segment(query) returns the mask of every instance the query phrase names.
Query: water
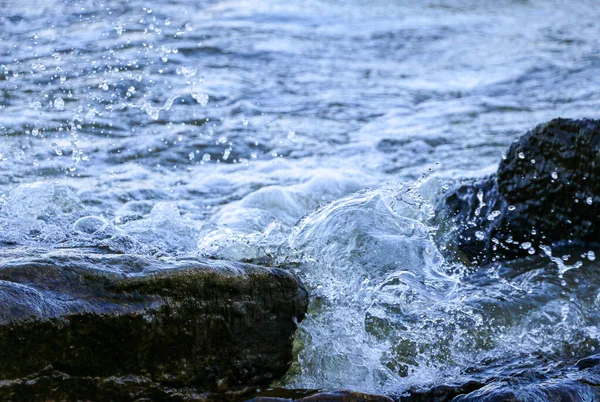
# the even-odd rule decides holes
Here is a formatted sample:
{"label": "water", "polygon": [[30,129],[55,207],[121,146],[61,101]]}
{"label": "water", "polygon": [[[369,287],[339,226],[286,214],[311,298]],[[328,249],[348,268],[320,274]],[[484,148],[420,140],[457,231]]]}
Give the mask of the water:
{"label": "water", "polygon": [[279,0],[251,1],[0,1],[0,243],[36,247],[101,247],[114,252],[155,255],[199,255],[285,266],[296,271],[313,293],[310,313],[298,331],[299,356],[281,386],[310,388],[337,387],[379,392],[401,392],[411,387],[484,377],[500,367],[539,365],[539,355],[557,362],[592,354],[598,343],[598,302],[590,250],[533,266],[496,265],[477,272],[443,259],[431,219],[434,199],[446,180],[493,172],[507,145],[530,127],[555,117],[599,117],[600,97],[600,10],[594,1],[438,1],[408,2],[313,0],[298,3]]}

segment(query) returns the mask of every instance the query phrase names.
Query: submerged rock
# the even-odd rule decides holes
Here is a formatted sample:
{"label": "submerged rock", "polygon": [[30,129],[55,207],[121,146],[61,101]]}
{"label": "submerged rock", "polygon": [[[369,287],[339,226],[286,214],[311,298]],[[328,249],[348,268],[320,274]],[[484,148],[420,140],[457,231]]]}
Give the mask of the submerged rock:
{"label": "submerged rock", "polygon": [[509,259],[536,253],[540,247],[563,242],[583,242],[598,243],[600,239],[600,120],[575,120],[559,118],[537,126],[512,144],[500,164],[496,174],[488,177],[463,181],[460,185],[445,194],[438,216],[448,227],[448,242],[462,258],[471,263],[482,264],[501,259]]}
{"label": "submerged rock", "polygon": [[[131,255],[100,254],[81,249],[48,252],[15,248],[0,251],[0,378],[0,399],[87,399],[94,395],[122,400],[129,389],[135,389],[133,396],[155,392],[158,399],[165,388],[191,387],[195,392],[236,390],[248,386],[266,385],[286,373],[292,358],[292,336],[307,307],[307,293],[293,275],[283,270],[230,262],[195,259],[160,259]],[[124,382],[120,391],[118,381]]]}

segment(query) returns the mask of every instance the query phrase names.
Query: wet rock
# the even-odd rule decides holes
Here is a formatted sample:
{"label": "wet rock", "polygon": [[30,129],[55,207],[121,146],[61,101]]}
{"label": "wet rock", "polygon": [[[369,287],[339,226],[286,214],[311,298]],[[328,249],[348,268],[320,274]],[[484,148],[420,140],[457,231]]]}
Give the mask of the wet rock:
{"label": "wet rock", "polygon": [[323,392],[300,399],[299,402],[394,402],[391,398],[382,395],[366,394],[348,391],[330,391],[328,392]]}
{"label": "wet rock", "polygon": [[560,118],[538,126],[524,135],[510,146],[495,175],[479,179],[466,180],[446,194],[439,210],[440,221],[447,225],[448,242],[457,254],[467,262],[481,264],[500,259],[510,259],[538,252],[540,246],[572,241],[597,243],[600,238],[600,120],[573,120]]}
{"label": "wet rock", "polygon": [[84,249],[52,251],[12,248],[0,252],[0,381],[0,399],[25,400],[52,392],[40,399],[87,399],[89,395],[105,395],[107,400],[128,400],[110,391],[117,388],[114,378],[130,378],[119,392],[131,392],[136,395],[173,388],[191,387],[195,392],[236,390],[248,386],[266,385],[286,373],[292,358],[292,336],[307,307],[307,293],[293,275],[283,270],[230,262],[195,259],[160,259],[131,255],[102,254]]}
{"label": "wet rock", "polygon": [[510,402],[547,401],[576,402],[595,401],[600,398],[600,391],[598,380],[590,377],[571,380],[567,379],[558,380],[556,379],[548,379],[538,382],[531,382],[526,379],[513,378],[491,383],[480,389],[466,395],[461,395],[451,400],[455,402]]}
{"label": "wet rock", "polygon": [[481,388],[486,384],[476,381],[470,381],[463,384],[445,385],[440,385],[427,389],[414,389],[395,399],[401,402],[442,402],[451,401],[456,397],[461,395],[468,394]]}
{"label": "wet rock", "polygon": [[[393,402],[393,399],[382,395],[368,394],[343,390],[337,390],[333,391],[327,391],[319,392],[312,391],[312,395],[301,397],[285,397],[259,396],[255,398],[247,400],[246,402]],[[287,391],[291,394],[296,391]]]}

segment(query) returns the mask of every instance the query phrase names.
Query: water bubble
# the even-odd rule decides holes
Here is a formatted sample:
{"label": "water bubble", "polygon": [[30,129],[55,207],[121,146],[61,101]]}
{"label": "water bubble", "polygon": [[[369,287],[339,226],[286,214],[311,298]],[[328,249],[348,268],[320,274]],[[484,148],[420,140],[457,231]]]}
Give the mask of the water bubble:
{"label": "water bubble", "polygon": [[104,82],[98,86],[101,89],[105,91],[108,91],[109,87],[107,83],[105,82]]}
{"label": "water bubble", "polygon": [[558,178],[558,174],[555,170],[554,172],[552,172],[551,176],[553,180],[559,179]]}
{"label": "water bubble", "polygon": [[588,260],[593,261],[596,259],[594,251],[589,251],[588,250],[587,255]]}
{"label": "water bubble", "polygon": [[29,105],[32,109],[37,110],[41,108],[42,106],[40,102],[38,101],[32,101],[34,102],[30,102]]}
{"label": "water bubble", "polygon": [[592,205],[593,204],[593,200],[592,197],[587,197],[586,201],[588,205]]}
{"label": "water bubble", "polygon": [[34,128],[31,132],[33,136],[35,136],[39,135],[40,131],[38,130],[40,129]]}
{"label": "water bubble", "polygon": [[518,155],[519,159],[524,159],[525,157],[524,153],[522,152],[521,151]]}
{"label": "water bubble", "polygon": [[65,104],[63,99],[61,98],[56,98],[54,101],[54,108],[58,109],[59,110],[63,110]]}
{"label": "water bubble", "polygon": [[480,241],[483,241],[485,238],[485,236],[483,232],[481,231],[476,231],[475,234],[476,239]]}
{"label": "water bubble", "polygon": [[184,26],[187,31],[192,31],[193,29],[193,25],[189,23],[186,23],[185,26]]}
{"label": "water bubble", "polygon": [[243,125],[246,126],[247,126],[249,122],[248,121],[247,119],[244,119],[242,122]]}
{"label": "water bubble", "polygon": [[204,153],[202,157],[202,162],[209,162],[211,159],[211,155],[208,153]]}
{"label": "water bubble", "polygon": [[168,19],[165,20],[165,25],[167,25],[167,26],[171,24],[171,21]]}
{"label": "water bubble", "polygon": [[73,230],[81,233],[92,234],[97,231],[107,223],[101,217],[93,216],[87,216],[79,219],[73,224]]}
{"label": "water bubble", "polygon": [[530,255],[531,255],[535,254],[536,250],[535,252],[535,248],[531,247],[527,250]]}
{"label": "water bubble", "polygon": [[513,205],[509,205],[511,206],[508,206],[508,210],[511,211],[513,211],[517,208]]}
{"label": "water bubble", "polygon": [[190,161],[193,161],[195,159],[195,155],[194,152],[190,152],[188,156]]}

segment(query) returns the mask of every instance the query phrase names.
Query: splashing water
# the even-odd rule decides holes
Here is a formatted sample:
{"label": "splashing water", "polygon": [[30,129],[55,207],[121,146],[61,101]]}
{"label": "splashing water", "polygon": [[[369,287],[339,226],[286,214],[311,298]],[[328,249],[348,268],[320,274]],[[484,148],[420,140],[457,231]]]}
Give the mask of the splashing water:
{"label": "splashing water", "polygon": [[487,377],[547,361],[570,361],[594,352],[598,346],[600,297],[594,250],[541,249],[545,256],[475,269],[444,260],[431,219],[436,197],[445,190],[446,181],[492,173],[509,143],[536,123],[556,117],[599,117],[600,36],[596,33],[600,7],[583,0],[570,1],[568,10],[559,2],[477,2],[466,0],[407,2],[312,0],[299,3],[271,0],[258,3],[239,0],[213,1],[129,1],[126,8],[114,1],[0,2],[0,244],[4,247],[95,247],[114,253],[172,256],[197,255],[275,265],[294,270],[312,292],[310,312],[297,333],[297,360],[281,385],[288,387],[336,387],[377,392],[401,393],[409,388]]}

